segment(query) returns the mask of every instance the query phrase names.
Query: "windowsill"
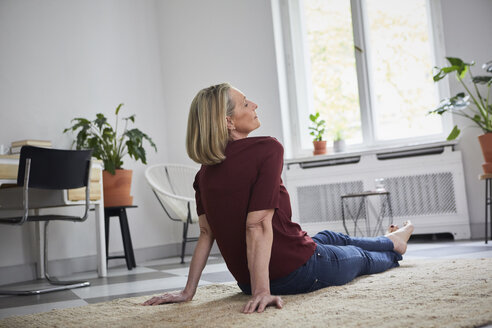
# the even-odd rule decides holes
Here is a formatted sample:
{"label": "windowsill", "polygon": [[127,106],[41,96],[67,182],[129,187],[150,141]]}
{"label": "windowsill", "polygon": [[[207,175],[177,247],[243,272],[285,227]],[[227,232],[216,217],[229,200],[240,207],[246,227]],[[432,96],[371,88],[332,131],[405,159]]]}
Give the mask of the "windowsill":
{"label": "windowsill", "polygon": [[[453,147],[457,144],[459,140],[454,140],[450,141],[445,141],[425,142],[402,145],[382,146],[378,146],[369,148],[354,150],[349,150],[337,153],[330,153],[323,155],[315,155],[293,158],[284,160],[284,164],[290,164],[312,162],[353,157],[365,155],[376,154],[378,155],[399,152],[411,151],[442,147]],[[330,151],[331,147],[327,149]]]}

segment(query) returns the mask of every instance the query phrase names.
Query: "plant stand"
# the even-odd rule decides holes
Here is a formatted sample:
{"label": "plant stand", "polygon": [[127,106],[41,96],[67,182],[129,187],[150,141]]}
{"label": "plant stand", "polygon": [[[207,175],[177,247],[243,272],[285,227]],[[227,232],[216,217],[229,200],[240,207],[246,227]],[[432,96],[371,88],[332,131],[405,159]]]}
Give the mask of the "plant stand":
{"label": "plant stand", "polygon": [[[105,226],[106,248],[106,256],[107,260],[112,259],[125,258],[128,270],[131,270],[136,267],[136,264],[133,249],[130,232],[127,219],[126,208],[137,208],[136,204],[131,206],[124,206],[106,207],[104,208],[105,216]],[[120,222],[120,226],[121,230],[124,249],[124,255],[116,256],[108,256],[108,249],[110,225],[110,217],[118,217]]]}

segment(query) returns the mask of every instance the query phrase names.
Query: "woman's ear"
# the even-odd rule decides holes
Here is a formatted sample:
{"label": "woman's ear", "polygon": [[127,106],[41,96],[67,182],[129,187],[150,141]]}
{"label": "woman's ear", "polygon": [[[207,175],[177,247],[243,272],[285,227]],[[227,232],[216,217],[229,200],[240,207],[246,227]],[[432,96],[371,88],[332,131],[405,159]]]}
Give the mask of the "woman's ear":
{"label": "woman's ear", "polygon": [[232,118],[230,116],[226,116],[226,122],[228,131],[229,130],[235,130],[234,124]]}

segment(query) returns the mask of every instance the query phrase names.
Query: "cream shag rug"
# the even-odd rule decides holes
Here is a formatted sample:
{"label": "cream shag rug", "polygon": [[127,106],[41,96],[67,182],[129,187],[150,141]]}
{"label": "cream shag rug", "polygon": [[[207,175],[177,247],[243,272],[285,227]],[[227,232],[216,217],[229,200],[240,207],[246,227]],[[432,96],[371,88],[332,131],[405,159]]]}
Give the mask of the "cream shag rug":
{"label": "cream shag rug", "polygon": [[428,260],[406,260],[401,262],[401,266],[380,274],[360,277],[347,285],[326,288],[309,294],[283,297],[285,304],[283,309],[268,308],[264,313],[245,315],[239,312],[248,299],[234,284],[211,285],[199,288],[194,300],[188,303],[146,307],[138,305],[150,297],[146,296],[118,300],[69,309],[54,310],[45,313],[8,318],[0,321],[0,327],[474,327],[492,323],[492,258],[482,259]]}

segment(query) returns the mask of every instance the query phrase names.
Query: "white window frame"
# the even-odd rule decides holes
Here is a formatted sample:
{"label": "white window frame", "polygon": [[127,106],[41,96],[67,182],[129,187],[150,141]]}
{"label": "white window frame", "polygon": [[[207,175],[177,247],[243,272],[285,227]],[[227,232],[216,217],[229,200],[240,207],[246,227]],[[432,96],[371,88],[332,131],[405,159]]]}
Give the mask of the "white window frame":
{"label": "white window frame", "polygon": [[[308,113],[313,106],[312,102],[309,55],[307,49],[303,19],[301,0],[271,0],[278,74],[285,153],[287,158],[295,158],[312,156],[312,149],[302,148],[302,139],[310,136],[301,133],[301,126],[305,127],[309,126]],[[399,146],[405,146],[411,144],[425,144],[445,140],[452,127],[452,115],[446,115],[442,117],[442,127],[443,133],[429,136],[384,141],[375,139],[374,111],[372,104],[371,85],[368,70],[368,60],[367,56],[370,52],[366,41],[364,24],[367,20],[363,15],[364,0],[350,0],[351,4],[355,52],[361,114],[361,125],[363,141],[361,145],[349,146],[348,152]],[[440,0],[427,0],[427,5],[431,22],[427,25],[431,28],[430,39],[433,59],[436,66],[446,66]],[[448,79],[435,84],[440,99],[450,96]]]}

